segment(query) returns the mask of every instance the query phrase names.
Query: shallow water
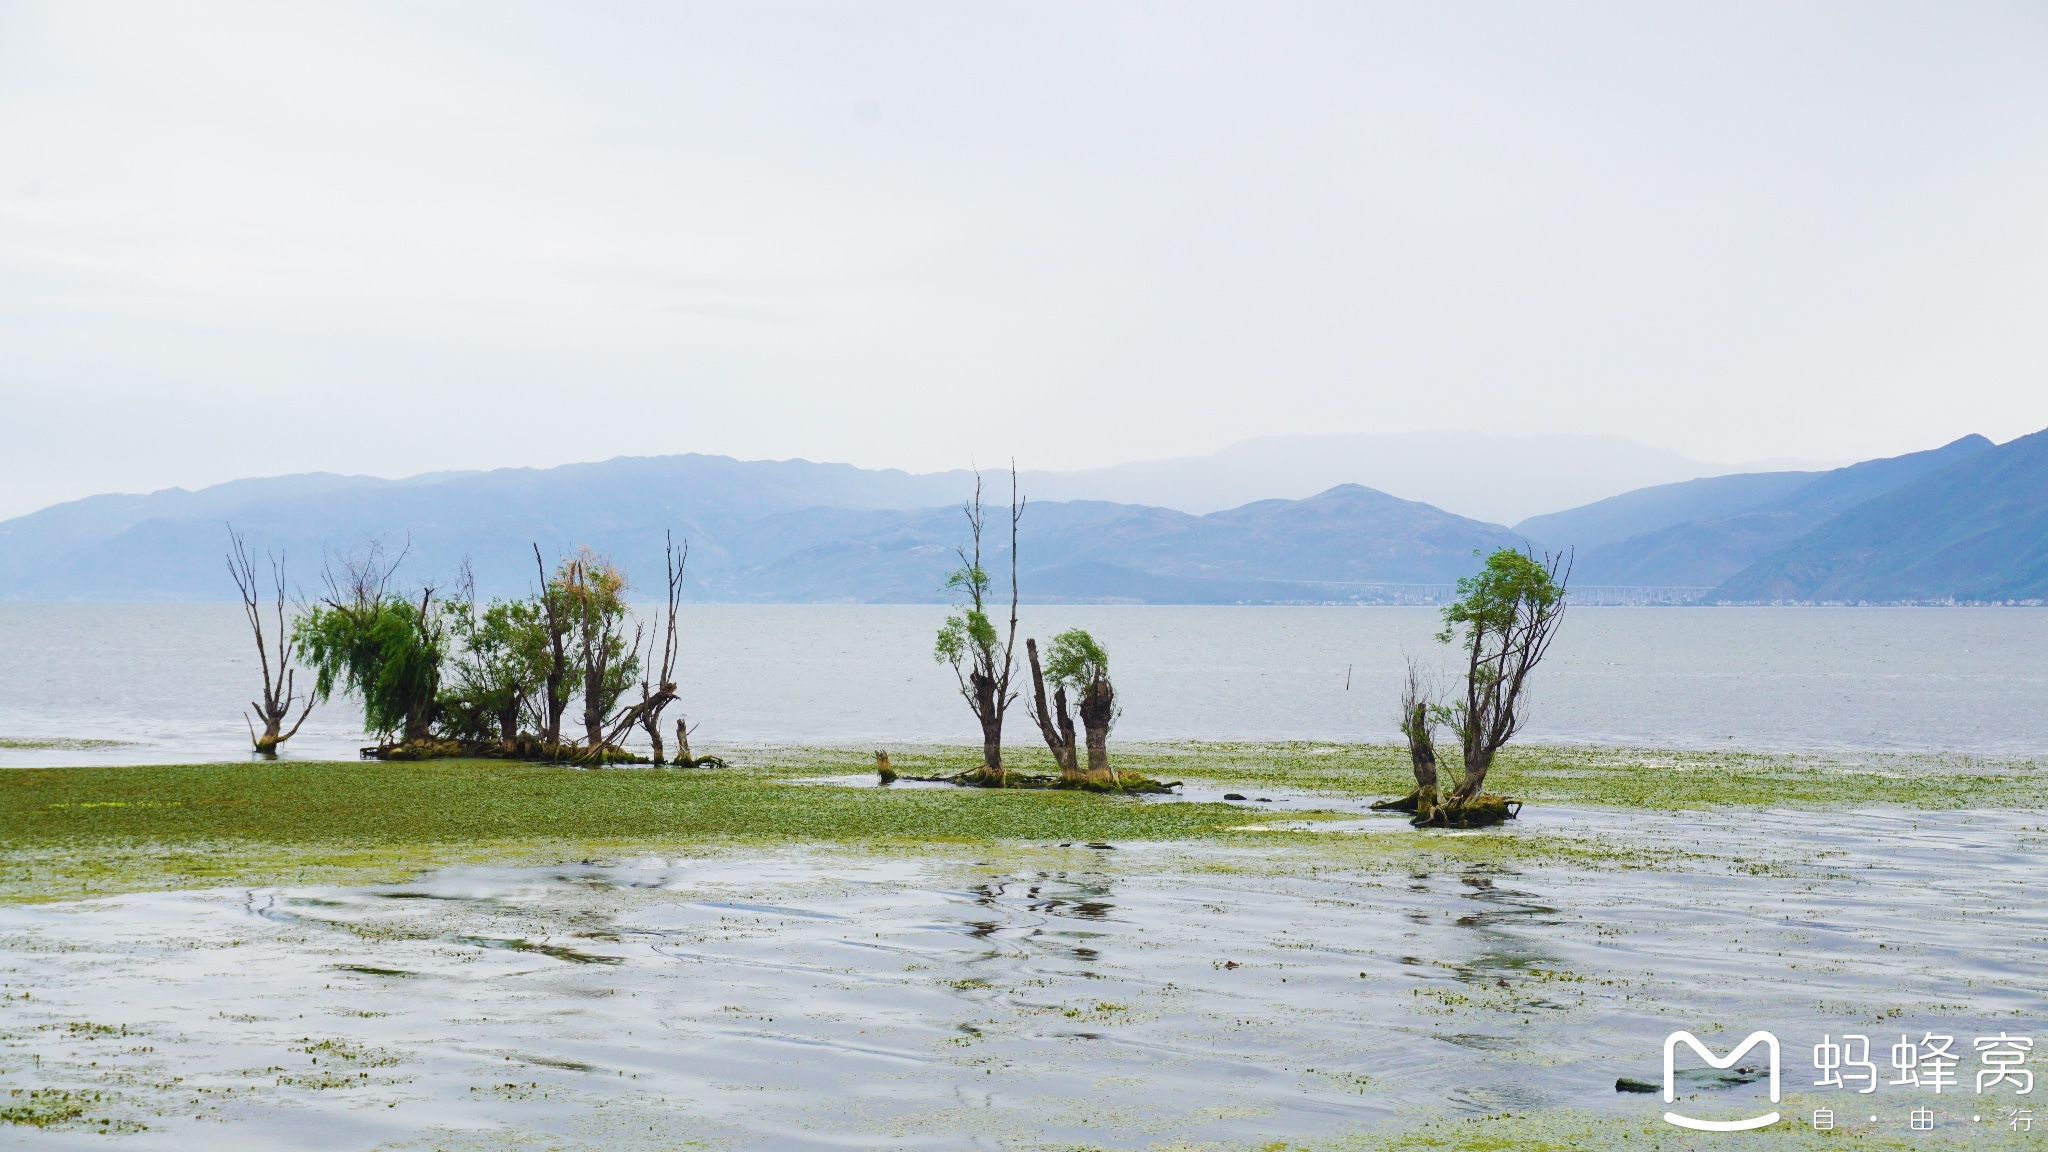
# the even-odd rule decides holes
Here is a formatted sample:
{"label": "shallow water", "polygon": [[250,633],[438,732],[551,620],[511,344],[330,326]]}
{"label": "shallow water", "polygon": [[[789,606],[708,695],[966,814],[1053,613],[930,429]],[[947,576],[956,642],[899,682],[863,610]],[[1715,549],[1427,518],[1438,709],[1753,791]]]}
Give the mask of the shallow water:
{"label": "shallow water", "polygon": [[[1529,740],[1824,753],[1951,752],[2017,757],[2048,755],[2048,609],[1583,608],[1572,611],[1536,684]],[[1028,606],[1022,626],[1041,639],[1072,625],[1089,628],[1113,653],[1123,711],[1117,734],[1127,740],[1390,739],[1404,651],[1442,660],[1433,608],[1085,607]],[[249,755],[242,715],[258,681],[246,628],[234,604],[0,603],[0,765],[225,760]],[[932,636],[944,609],[915,606],[698,606],[684,610],[683,704],[707,748],[766,743],[872,746],[877,742],[970,742],[979,739],[949,671],[931,660]],[[341,701],[318,709],[288,751],[294,758],[353,756],[361,740],[359,711]],[[125,741],[109,747],[7,748],[33,737]],[[1027,721],[1016,716],[1011,739],[1033,740]]]}
{"label": "shallow water", "polygon": [[[534,869],[461,869],[394,887],[227,890],[0,909],[1,993],[0,1056],[0,1088],[95,1087],[116,1098],[101,1114],[149,1125],[123,1147],[641,1147],[699,1139],[719,1147],[772,1149],[1114,1147],[1305,1138],[1427,1118],[1577,1108],[1656,1120],[1662,1099],[1614,1091],[1618,1075],[1658,1082],[1664,1034],[1687,1027],[1722,1047],[1756,1027],[1784,1040],[1786,1112],[1831,1102],[1902,1136],[1907,1106],[1934,1107],[1947,1134],[1979,1132],[1965,1113],[1997,1099],[1885,1086],[1869,1097],[1813,1090],[1809,1053],[1823,1033],[1956,1033],[1967,1066],[1971,1037],[2002,1030],[2048,1043],[2040,949],[2048,918],[2031,891],[2048,816],[2038,813],[1769,813],[1730,818],[1632,814],[1621,832],[1601,813],[1540,808],[1506,830],[1446,836],[1594,836],[1703,854],[1680,871],[1469,867],[1388,874],[1347,868],[1335,847],[1358,835],[1410,834],[1395,817],[1358,817],[1347,831],[1305,832],[1297,850],[1144,845],[1023,847],[905,860],[809,849]],[[1698,1114],[1744,1113],[1760,1085],[1714,1090],[1697,1069],[1680,1078]],[[101,1146],[90,1131],[14,1131],[0,1141]],[[1246,805],[1248,821],[1273,819],[1274,805]]]}

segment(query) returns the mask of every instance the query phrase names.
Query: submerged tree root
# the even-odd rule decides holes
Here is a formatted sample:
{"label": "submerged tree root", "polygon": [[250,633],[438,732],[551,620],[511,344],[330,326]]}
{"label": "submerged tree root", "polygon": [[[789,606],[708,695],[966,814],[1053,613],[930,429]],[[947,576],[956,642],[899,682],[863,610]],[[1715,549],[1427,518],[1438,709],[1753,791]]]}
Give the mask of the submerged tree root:
{"label": "submerged tree root", "polygon": [[1376,802],[1369,807],[1378,811],[1396,811],[1413,814],[1411,825],[1421,827],[1472,828],[1494,826],[1516,818],[1523,805],[1521,801],[1489,793],[1483,793],[1462,804],[1447,804],[1439,803],[1434,789],[1418,789],[1401,798]]}
{"label": "submerged tree root", "polygon": [[1078,791],[1108,794],[1170,794],[1182,785],[1180,781],[1162,782],[1141,776],[1123,773],[1111,781],[1085,780],[1075,781],[1052,775],[1030,775],[1012,772],[996,774],[983,767],[947,776],[920,776],[901,774],[894,770],[885,753],[877,753],[877,769],[881,784],[885,786],[899,780],[948,784],[961,787]]}
{"label": "submerged tree root", "polygon": [[[410,762],[438,759],[494,759],[569,764],[586,767],[600,767],[617,764],[653,764],[649,759],[612,744],[593,749],[572,745],[548,745],[532,737],[522,736],[510,741],[486,741],[428,738],[360,748],[360,758],[394,762]],[[723,768],[729,766],[721,757],[707,756],[687,758],[677,757],[672,766],[694,768]]]}

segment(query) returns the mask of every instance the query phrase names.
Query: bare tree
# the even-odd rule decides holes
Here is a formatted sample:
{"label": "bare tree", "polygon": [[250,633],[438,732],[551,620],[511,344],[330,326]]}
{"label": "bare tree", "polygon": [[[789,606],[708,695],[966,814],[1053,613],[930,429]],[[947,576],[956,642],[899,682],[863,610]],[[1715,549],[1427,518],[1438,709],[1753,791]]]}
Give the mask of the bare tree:
{"label": "bare tree", "polygon": [[1003,722],[1009,705],[1013,702],[1014,644],[1018,618],[1018,528],[1025,504],[1018,491],[1014,460],[1011,467],[1010,541],[1011,595],[1007,634],[1000,637],[986,610],[992,583],[981,562],[985,515],[980,474],[977,470],[974,495],[964,508],[970,529],[970,543],[956,550],[962,565],[949,576],[946,587],[964,598],[960,611],[948,618],[938,635],[934,656],[954,669],[962,695],[975,714],[982,731],[984,764],[963,778],[968,783],[1000,787],[1006,782],[1001,753]]}
{"label": "bare tree", "polygon": [[1078,764],[1076,728],[1069,707],[1064,684],[1056,684],[1050,708],[1048,703],[1044,677],[1035,638],[1027,638],[1026,645],[1034,692],[1031,704],[1031,714],[1059,768],[1062,785],[1073,786],[1083,783],[1087,777]]}
{"label": "bare tree", "polygon": [[1399,727],[1407,741],[1416,788],[1400,800],[1378,802],[1371,806],[1378,810],[1394,810],[1417,813],[1419,823],[1432,820],[1441,802],[1434,735],[1443,713],[1437,677],[1425,669],[1414,656],[1406,659],[1406,673],[1402,692]]}
{"label": "bare tree", "polygon": [[266,756],[275,756],[278,746],[295,736],[309,714],[314,702],[309,692],[297,720],[287,732],[282,727],[297,701],[294,666],[295,642],[285,620],[286,590],[285,564],[282,556],[269,557],[274,595],[275,634],[267,639],[256,573],[242,537],[229,526],[231,549],[227,557],[227,567],[237,587],[246,618],[251,627],[262,674],[262,702],[251,702],[251,708],[266,721],[261,735],[256,732],[252,718],[244,714],[255,750]]}
{"label": "bare tree", "polygon": [[[640,700],[620,713],[613,723],[613,730],[607,743],[615,743],[629,729],[637,725],[648,735],[652,750],[652,762],[658,766],[666,762],[661,727],[662,711],[677,699],[677,685],[674,679],[675,664],[678,657],[677,619],[688,552],[688,540],[678,550],[670,535],[665,545],[666,589],[665,611],[656,629],[663,636],[659,669],[654,669],[652,637],[648,641],[647,659],[641,662]],[[691,766],[685,728],[678,721],[678,764]]]}

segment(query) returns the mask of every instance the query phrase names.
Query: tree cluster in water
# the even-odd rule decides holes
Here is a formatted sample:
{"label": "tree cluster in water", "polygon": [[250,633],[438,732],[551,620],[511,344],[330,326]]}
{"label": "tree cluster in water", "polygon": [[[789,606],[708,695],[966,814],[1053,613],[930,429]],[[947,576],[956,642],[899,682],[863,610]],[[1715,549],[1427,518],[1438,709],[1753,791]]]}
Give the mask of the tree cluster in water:
{"label": "tree cluster in water", "polygon": [[[453,755],[490,755],[597,763],[636,760],[619,741],[636,726],[648,736],[655,765],[666,762],[663,714],[676,700],[677,620],[687,548],[665,547],[666,600],[650,622],[636,619],[625,600],[629,580],[610,560],[585,548],[559,560],[551,574],[534,547],[539,590],[524,598],[480,601],[466,566],[451,595],[427,586],[401,592],[393,582],[398,567],[375,544],[325,571],[326,593],[286,625],[283,566],[273,561],[274,625],[268,633],[255,568],[233,530],[228,561],[261,657],[264,699],[251,704],[265,731],[250,733],[258,751],[269,754],[298,730],[311,706],[339,690],[362,701],[367,729],[382,741],[367,753],[396,760]],[[1528,678],[1546,654],[1564,612],[1570,561],[1504,548],[1487,557],[1479,573],[1460,580],[1437,640],[1462,646],[1466,661],[1459,692],[1449,693],[1411,657],[1399,717],[1417,785],[1408,795],[1373,807],[1409,812],[1418,826],[1472,827],[1512,819],[1520,803],[1483,791],[1494,758],[1525,723]],[[982,763],[938,780],[985,787],[1046,787],[1112,791],[1164,791],[1172,787],[1112,768],[1106,741],[1119,712],[1106,649],[1084,629],[1057,634],[1043,662],[1035,638],[1024,640],[1031,692],[1027,710],[1059,769],[1056,778],[1014,774],[1003,762],[1003,731],[1008,709],[1018,696],[1018,527],[1025,509],[1011,469],[1009,609],[1005,628],[991,615],[993,580],[981,561],[985,518],[980,474],[965,510],[970,534],[945,585],[957,604],[936,635],[934,658],[951,668],[982,733]],[[1459,743],[1461,775],[1449,789],[1439,782],[1436,732],[1447,726]],[[296,655],[316,674],[293,728],[282,727],[301,700],[292,665]],[[676,764],[721,764],[690,753],[687,722],[676,719]],[[883,784],[898,779],[886,752],[875,753]]]}
{"label": "tree cluster in water", "polygon": [[[381,741],[368,753],[390,759],[477,755],[603,763],[637,759],[619,745],[634,727],[646,732],[655,764],[668,762],[662,727],[664,713],[676,700],[677,620],[687,548],[666,547],[666,600],[649,621],[636,619],[627,602],[628,577],[610,560],[585,548],[561,559],[550,573],[535,548],[539,590],[523,598],[481,600],[466,566],[451,593],[429,586],[400,590],[395,580],[401,558],[388,561],[377,544],[327,567],[324,595],[299,609],[285,634],[281,568],[274,569],[278,600],[275,654],[281,671],[297,656],[315,674],[305,706],[341,692],[362,702],[366,730]],[[237,537],[229,559],[265,661],[265,704],[255,705],[271,724],[256,748],[270,753],[282,740],[272,716],[291,707],[292,685],[275,690],[251,566]],[[690,754],[686,721],[675,720],[676,764],[718,764],[718,760]]]}

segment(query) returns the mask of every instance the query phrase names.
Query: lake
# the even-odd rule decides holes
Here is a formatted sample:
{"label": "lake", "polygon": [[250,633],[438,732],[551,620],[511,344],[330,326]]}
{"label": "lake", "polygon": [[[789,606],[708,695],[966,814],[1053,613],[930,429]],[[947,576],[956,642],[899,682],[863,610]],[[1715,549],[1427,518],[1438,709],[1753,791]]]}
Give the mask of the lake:
{"label": "lake", "polygon": [[[2048,611],[2022,608],[1583,608],[1573,609],[1536,681],[1528,741],[1847,754],[1948,752],[1991,757],[2048,757]],[[1021,627],[1044,642],[1065,627],[1087,627],[1111,652],[1123,711],[1115,736],[1124,740],[1392,740],[1393,712],[1405,652],[1448,668],[1453,653],[1433,640],[1437,609],[1401,607],[1027,606]],[[249,754],[242,714],[257,689],[255,651],[235,604],[0,603],[0,741],[116,741],[120,744],[0,748],[0,766],[236,759]],[[931,660],[932,635],[946,610],[930,606],[694,606],[683,610],[682,704],[704,746],[973,742],[977,734],[948,669]],[[288,753],[299,758],[351,756],[362,742],[359,711],[341,700],[317,709]],[[1036,739],[1020,704],[1009,729],[1013,741]]]}
{"label": "lake", "polygon": [[[15,1133],[39,1146],[148,1149],[521,1148],[943,1149],[1352,1147],[1345,1134],[1513,1112],[1530,1139],[1605,1119],[1607,1136],[1649,1136],[1666,1106],[1658,1096],[1616,1092],[1617,1079],[1660,1080],[1660,1042],[1673,1028],[1699,1028],[1718,1052],[1755,1027],[1782,1037],[1786,1124],[1759,1146],[1788,1147],[1819,1107],[1839,1110],[1842,1135],[1906,1137],[1909,1108],[1930,1109],[1940,1126],[1911,1147],[2033,1146],[2000,1115],[2030,1103],[2011,1086],[1972,1093],[1975,1036],[2042,1038],[2037,956],[2048,917],[2028,895],[2039,873],[2037,812],[1637,813],[1618,825],[1609,814],[1545,805],[1512,833],[1678,853],[1660,870],[1487,864],[1375,868],[1342,841],[1400,844],[1418,834],[1384,813],[1329,826],[1293,850],[1159,844],[958,846],[912,857],[823,846],[428,872],[407,884],[144,893],[76,903],[0,906],[8,997],[0,1001],[11,1086],[106,1090],[94,1112],[123,1126]],[[1960,1087],[1815,1088],[1814,1046],[1847,1033],[1866,1035],[1879,1066],[1893,1037],[1960,1036]],[[1690,1060],[1678,1079],[1689,1115],[1743,1115],[1764,1103],[1755,1071],[1722,1077]],[[1628,1147],[1574,1138],[1541,1147]]]}

